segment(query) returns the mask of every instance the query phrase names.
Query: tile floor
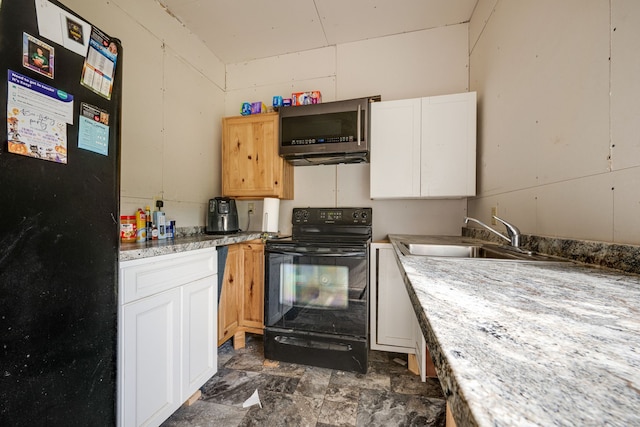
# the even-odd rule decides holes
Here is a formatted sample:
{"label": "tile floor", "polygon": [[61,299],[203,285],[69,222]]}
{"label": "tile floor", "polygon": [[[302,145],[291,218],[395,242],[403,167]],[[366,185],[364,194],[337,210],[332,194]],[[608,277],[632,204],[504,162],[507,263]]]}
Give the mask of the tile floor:
{"label": "tile floor", "polygon": [[[312,426],[319,427],[342,426],[434,426],[443,427],[445,423],[445,402],[438,379],[428,379],[426,384],[393,359],[397,358],[406,361],[407,355],[374,351],[370,352],[369,369],[367,375],[281,362],[266,363],[263,354],[262,337],[258,335],[247,335],[247,345],[245,349],[234,350],[230,341],[219,348],[219,372],[202,387],[202,397],[191,406],[179,408],[161,427],[258,426],[272,427],[283,426]],[[251,396],[257,390],[262,406],[242,407],[243,402]]]}

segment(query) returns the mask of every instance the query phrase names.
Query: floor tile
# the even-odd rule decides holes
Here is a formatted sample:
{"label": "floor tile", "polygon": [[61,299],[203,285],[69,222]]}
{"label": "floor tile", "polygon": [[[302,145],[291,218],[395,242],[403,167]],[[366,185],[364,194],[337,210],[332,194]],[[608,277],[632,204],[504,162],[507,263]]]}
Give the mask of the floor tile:
{"label": "floor tile", "polygon": [[361,426],[412,426],[445,427],[445,412],[446,404],[444,399],[436,399],[415,395],[409,395],[390,392],[385,390],[381,391],[365,389],[361,394],[356,425]]}
{"label": "floor tile", "polygon": [[171,416],[162,426],[165,427],[191,427],[195,426],[204,427],[218,427],[222,426],[229,427],[234,427],[239,425],[249,410],[249,409],[240,408],[200,400],[188,407],[182,407]]}
{"label": "floor tile", "polygon": [[330,369],[315,367],[307,367],[299,382],[294,394],[299,394],[308,397],[323,399],[324,398],[329,384],[332,372]]}
{"label": "floor tile", "polygon": [[252,406],[239,425],[243,427],[253,426],[260,427],[289,427],[294,426],[307,427],[314,427],[318,421],[318,417],[322,403],[322,399],[314,399],[296,395],[265,391],[260,397],[262,404],[262,408],[256,406]]}
{"label": "floor tile", "polygon": [[318,420],[318,422],[333,426],[343,426],[356,427],[356,419],[358,407],[358,402],[338,402],[325,399],[322,406]]}

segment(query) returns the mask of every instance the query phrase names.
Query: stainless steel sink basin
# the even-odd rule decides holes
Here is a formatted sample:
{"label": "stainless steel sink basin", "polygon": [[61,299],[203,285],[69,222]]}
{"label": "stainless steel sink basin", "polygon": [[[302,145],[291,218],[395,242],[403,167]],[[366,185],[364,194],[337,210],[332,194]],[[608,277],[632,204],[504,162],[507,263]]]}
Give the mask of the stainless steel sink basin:
{"label": "stainless steel sink basin", "polygon": [[463,257],[465,258],[474,257],[480,247],[481,246],[469,245],[454,245],[434,244],[412,243],[406,243],[402,242],[401,245],[404,246],[409,254],[414,255],[434,256],[441,257]]}
{"label": "stainless steel sink basin", "polygon": [[492,245],[456,244],[444,244],[414,243],[400,242],[400,246],[401,252],[405,255],[413,255],[452,258],[479,258],[508,261],[561,262],[565,262],[568,260],[542,254],[505,246]]}

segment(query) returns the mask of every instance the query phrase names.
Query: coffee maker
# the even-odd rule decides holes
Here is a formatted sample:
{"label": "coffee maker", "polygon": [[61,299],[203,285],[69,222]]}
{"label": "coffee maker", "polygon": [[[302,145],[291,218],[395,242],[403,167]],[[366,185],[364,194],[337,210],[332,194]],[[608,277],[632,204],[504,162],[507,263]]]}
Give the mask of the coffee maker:
{"label": "coffee maker", "polygon": [[209,200],[207,216],[206,234],[229,234],[239,232],[239,223],[237,209],[235,200],[227,197],[218,197]]}

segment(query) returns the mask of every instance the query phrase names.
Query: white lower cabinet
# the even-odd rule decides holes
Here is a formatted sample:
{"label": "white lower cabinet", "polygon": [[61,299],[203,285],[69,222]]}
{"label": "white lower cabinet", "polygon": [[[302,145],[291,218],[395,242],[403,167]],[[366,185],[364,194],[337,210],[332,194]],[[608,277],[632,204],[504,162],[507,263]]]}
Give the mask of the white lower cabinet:
{"label": "white lower cabinet", "polygon": [[414,333],[416,319],[400,270],[397,264],[391,243],[372,243],[370,253],[371,281],[370,304],[371,322],[370,326],[371,349],[385,351],[404,353],[413,353],[415,340]]}
{"label": "white lower cabinet", "polygon": [[370,289],[370,348],[376,350],[409,354],[416,357],[421,380],[425,382],[426,368],[426,345],[411,302],[399,267],[396,260],[392,244],[384,242],[371,243],[370,260],[370,276],[371,280]]}
{"label": "white lower cabinet", "polygon": [[118,352],[118,425],[123,427],[136,426],[158,426],[174,412],[217,371],[217,263],[215,247],[193,251],[122,262],[120,266]]}
{"label": "white lower cabinet", "polygon": [[414,347],[418,373],[422,381],[426,381],[427,371],[427,354],[428,354],[425,340],[420,327],[418,323],[417,318],[414,317]]}

